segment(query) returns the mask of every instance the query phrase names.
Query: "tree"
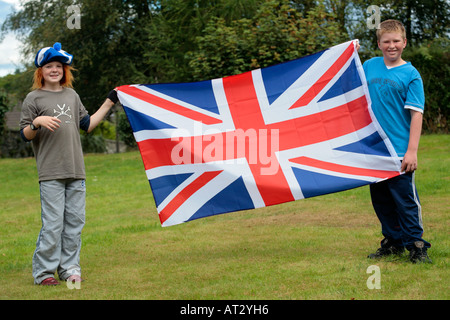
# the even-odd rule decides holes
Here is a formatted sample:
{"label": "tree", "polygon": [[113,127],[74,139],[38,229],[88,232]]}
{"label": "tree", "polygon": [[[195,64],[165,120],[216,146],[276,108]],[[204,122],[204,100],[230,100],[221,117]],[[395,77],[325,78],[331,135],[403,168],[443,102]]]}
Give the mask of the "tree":
{"label": "tree", "polygon": [[3,135],[6,129],[5,124],[5,115],[9,110],[8,104],[7,101],[7,96],[5,92],[1,91],[0,92],[0,144],[1,142],[1,138]]}
{"label": "tree", "polygon": [[446,0],[395,0],[388,2],[380,0],[360,0],[352,2],[351,6],[353,7],[352,14],[355,18],[349,22],[348,27],[355,36],[365,42],[366,46],[363,50],[370,51],[376,50],[377,46],[375,30],[367,27],[366,20],[372,13],[366,13],[368,6],[377,6],[380,10],[380,20],[395,19],[401,21],[405,27],[409,46],[418,47],[427,42],[441,38],[448,38],[450,19],[448,13],[450,10],[450,3]]}
{"label": "tree", "polygon": [[[80,95],[87,109],[91,112],[97,108],[105,98],[108,92],[116,86],[130,81],[143,82],[150,77],[151,71],[143,62],[142,44],[146,38],[144,25],[151,19],[150,6],[154,1],[126,0],[85,0],[81,1],[65,0],[31,0],[24,3],[23,9],[10,15],[2,27],[3,31],[12,30],[19,34],[25,44],[24,53],[29,62],[29,70],[34,70],[34,56],[41,47],[51,46],[56,42],[62,42],[62,49],[74,55],[73,66],[80,72],[75,72],[75,88]],[[67,21],[73,13],[69,9],[74,7],[78,8],[81,15],[79,28],[69,28]]]}
{"label": "tree", "polygon": [[333,14],[327,13],[323,5],[317,5],[305,13],[300,12],[287,0],[280,1],[264,1],[254,16],[249,19],[245,18],[228,23],[222,18],[213,18],[206,27],[202,35],[195,40],[199,49],[188,53],[189,60],[194,80],[199,80],[236,74],[253,69],[267,66],[301,57],[327,48],[349,38],[346,34],[340,32],[340,28]]}
{"label": "tree", "polygon": [[173,82],[190,81],[192,77],[187,52],[195,52],[198,48],[197,37],[202,35],[210,20],[218,18],[223,19],[227,24],[237,19],[252,17],[263,0],[160,0],[155,7],[155,18],[145,27],[148,37],[145,41],[145,49],[144,58],[147,65],[152,66],[154,82]]}
{"label": "tree", "polygon": [[[109,91],[117,85],[139,83],[182,82],[198,80],[234,74],[300,57],[357,37],[362,44],[360,55],[363,61],[378,54],[376,43],[375,30],[367,27],[366,20],[369,15],[366,11],[369,5],[378,5],[381,11],[381,20],[393,18],[403,21],[408,31],[408,48],[424,51],[428,46],[432,47],[442,39],[448,39],[449,3],[445,0],[394,0],[388,3],[380,0],[147,0],[29,0],[23,3],[23,8],[8,17],[2,27],[2,32],[13,31],[20,35],[25,44],[24,51],[29,70],[0,80],[0,88],[7,90],[9,101],[18,101],[28,93],[32,78],[34,56],[40,48],[61,42],[64,50],[74,54],[75,87],[87,109],[92,112],[100,105]],[[80,27],[70,28],[68,22],[75,14],[70,8],[79,9]],[[434,99],[434,110],[444,110],[449,107],[438,99]],[[443,52],[448,52],[448,41],[440,44]],[[444,57],[440,60],[445,64],[448,55],[437,55],[433,53],[433,57]],[[429,60],[415,59],[421,64],[431,64]],[[422,66],[414,64],[420,71]],[[440,87],[445,88],[444,81]]]}

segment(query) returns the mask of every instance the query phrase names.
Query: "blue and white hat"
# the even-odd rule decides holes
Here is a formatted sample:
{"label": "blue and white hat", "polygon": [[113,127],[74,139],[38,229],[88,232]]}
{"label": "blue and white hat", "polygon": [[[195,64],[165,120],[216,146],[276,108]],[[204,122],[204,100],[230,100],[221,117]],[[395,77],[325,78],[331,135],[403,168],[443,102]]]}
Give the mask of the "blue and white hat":
{"label": "blue and white hat", "polygon": [[36,67],[41,67],[46,64],[53,61],[58,61],[64,64],[71,65],[74,56],[61,49],[61,43],[57,42],[51,47],[47,47],[40,49],[36,55],[35,59],[35,63]]}

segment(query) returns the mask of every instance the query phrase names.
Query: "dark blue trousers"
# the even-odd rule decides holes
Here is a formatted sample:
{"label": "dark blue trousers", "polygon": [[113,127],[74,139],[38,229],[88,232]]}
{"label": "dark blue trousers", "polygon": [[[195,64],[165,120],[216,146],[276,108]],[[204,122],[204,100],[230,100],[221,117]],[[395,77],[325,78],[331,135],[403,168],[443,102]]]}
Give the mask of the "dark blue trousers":
{"label": "dark blue trousers", "polygon": [[423,241],[426,248],[432,246],[427,241],[423,240],[423,228],[421,207],[414,180],[414,173],[406,173],[394,178],[370,185],[370,190],[373,207],[381,223],[382,233],[391,243],[398,247],[405,247],[409,250],[412,248],[415,241]]}

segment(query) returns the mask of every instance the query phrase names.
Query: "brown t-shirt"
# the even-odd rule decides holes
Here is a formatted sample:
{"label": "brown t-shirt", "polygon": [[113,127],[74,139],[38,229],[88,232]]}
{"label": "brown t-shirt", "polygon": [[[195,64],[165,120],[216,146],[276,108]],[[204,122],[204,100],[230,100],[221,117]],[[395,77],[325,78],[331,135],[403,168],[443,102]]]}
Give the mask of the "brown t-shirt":
{"label": "brown t-shirt", "polygon": [[22,129],[29,125],[37,116],[54,116],[61,120],[60,127],[53,132],[43,127],[38,130],[36,137],[32,140],[32,144],[36,159],[39,181],[61,179],[85,179],[85,169],[79,131],[80,127],[80,121],[89,114],[83,105],[78,95],[73,89],[67,88],[63,88],[63,90],[58,92],[48,91],[38,89],[29,93],[23,102],[20,124],[20,128]]}

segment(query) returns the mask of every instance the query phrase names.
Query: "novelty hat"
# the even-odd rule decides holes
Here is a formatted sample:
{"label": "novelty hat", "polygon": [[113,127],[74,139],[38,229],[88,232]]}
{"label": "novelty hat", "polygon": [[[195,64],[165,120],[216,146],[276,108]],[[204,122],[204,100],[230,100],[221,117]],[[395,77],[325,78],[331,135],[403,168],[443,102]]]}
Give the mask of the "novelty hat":
{"label": "novelty hat", "polygon": [[61,49],[61,43],[57,42],[51,47],[47,47],[40,49],[36,55],[35,59],[35,63],[36,67],[41,67],[46,64],[53,61],[58,61],[64,64],[71,65],[74,56]]}

